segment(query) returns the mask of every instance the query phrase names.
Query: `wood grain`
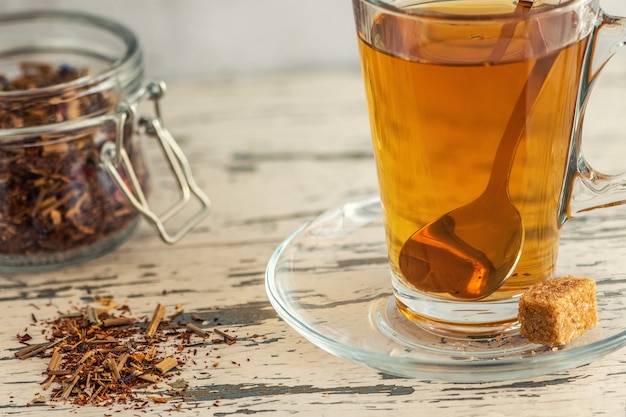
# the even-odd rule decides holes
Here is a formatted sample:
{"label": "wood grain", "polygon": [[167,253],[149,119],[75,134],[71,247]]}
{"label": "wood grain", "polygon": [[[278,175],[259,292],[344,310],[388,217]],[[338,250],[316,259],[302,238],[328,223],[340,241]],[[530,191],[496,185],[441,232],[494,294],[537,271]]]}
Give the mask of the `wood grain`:
{"label": "wood grain", "polygon": [[[309,343],[275,315],[264,293],[265,265],[277,245],[298,226],[326,209],[376,193],[376,177],[370,149],[369,130],[360,74],[354,72],[273,75],[253,78],[224,79],[208,83],[171,83],[163,104],[165,122],[188,156],[200,186],[210,194],[214,207],[212,215],[175,246],[166,246],[144,222],[130,240],[113,253],[77,266],[41,274],[0,274],[0,416],[67,416],[140,415],[231,416],[235,415],[304,416],[452,415],[459,416],[620,416],[626,413],[626,352],[620,350],[584,367],[535,379],[481,384],[462,384],[404,379],[385,375],[334,357]],[[237,343],[214,350],[198,344],[196,354],[186,353],[187,363],[181,367],[181,377],[190,382],[183,402],[163,404],[151,403],[141,410],[127,409],[123,404],[110,407],[79,407],[57,402],[29,406],[35,396],[45,394],[40,384],[48,362],[34,357],[23,361],[13,358],[20,345],[15,334],[28,332],[41,342],[42,320],[105,296],[129,306],[136,317],[149,319],[159,302],[171,314],[179,303],[187,320],[193,313],[209,324],[237,336]],[[166,167],[156,152],[151,152],[155,188],[154,204],[165,206],[171,186]],[[623,135],[604,135],[599,128],[593,134],[615,146]],[[612,101],[611,87],[596,93]],[[604,126],[601,113],[594,122]]]}

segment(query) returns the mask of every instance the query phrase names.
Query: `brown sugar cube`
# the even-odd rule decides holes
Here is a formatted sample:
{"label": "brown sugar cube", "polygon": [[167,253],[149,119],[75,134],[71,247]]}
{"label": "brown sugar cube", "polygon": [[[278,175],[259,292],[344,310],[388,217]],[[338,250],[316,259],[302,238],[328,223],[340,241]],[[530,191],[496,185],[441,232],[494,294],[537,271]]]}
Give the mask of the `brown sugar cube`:
{"label": "brown sugar cube", "polygon": [[581,335],[587,330],[598,323],[595,281],[588,278],[577,278],[569,276],[565,278],[557,278],[549,279],[538,284],[530,290],[523,294],[519,302],[519,309],[518,316],[520,323],[520,333],[531,342],[555,347],[564,345]]}

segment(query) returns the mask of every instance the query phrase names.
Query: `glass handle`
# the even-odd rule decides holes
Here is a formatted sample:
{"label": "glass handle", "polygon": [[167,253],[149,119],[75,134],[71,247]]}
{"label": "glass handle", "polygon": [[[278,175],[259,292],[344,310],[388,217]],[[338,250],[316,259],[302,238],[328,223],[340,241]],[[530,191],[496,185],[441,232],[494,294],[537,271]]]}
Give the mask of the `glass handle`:
{"label": "glass handle", "polygon": [[[210,213],[211,207],[210,199],[200,188],[196,183],[187,159],[183,152],[167,129],[162,126],[158,101],[164,92],[164,83],[149,83],[136,98],[135,104],[124,103],[119,108],[118,133],[115,142],[108,142],[103,145],[100,154],[101,161],[104,168],[125,196],[131,203],[157,230],[163,240],[168,243],[172,244],[178,241]],[[124,127],[128,121],[133,119],[136,111],[136,102],[146,96],[155,102],[155,117],[141,118],[138,123],[144,130],[146,134],[156,138],[175,178],[180,192],[180,197],[176,202],[159,215],[151,208],[136,174],[131,161],[123,145],[124,137]],[[165,223],[190,204],[194,201],[200,202],[200,208],[183,223],[175,232],[171,233],[165,228]],[[119,174],[120,167],[127,174],[127,181]]]}
{"label": "glass handle", "polygon": [[[567,211],[564,221],[568,218],[580,217],[595,209],[626,204],[626,173],[615,175],[608,175],[598,171],[587,162],[582,154],[580,137],[582,118],[580,115],[577,125],[578,136],[570,164],[570,177],[567,181],[571,186],[569,195],[565,195]],[[589,59],[583,69],[582,87],[581,91],[582,105],[581,115],[596,77],[604,66],[610,59],[626,42],[626,22],[624,18],[606,15],[602,15],[597,24],[595,35],[589,45]]]}

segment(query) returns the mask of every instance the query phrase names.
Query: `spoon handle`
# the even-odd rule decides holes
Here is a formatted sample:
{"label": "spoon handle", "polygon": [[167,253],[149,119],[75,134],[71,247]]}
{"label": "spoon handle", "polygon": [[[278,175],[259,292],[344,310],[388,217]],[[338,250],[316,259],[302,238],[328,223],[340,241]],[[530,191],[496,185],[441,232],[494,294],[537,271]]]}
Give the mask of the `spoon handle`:
{"label": "spoon handle", "polygon": [[[498,39],[490,56],[487,62],[494,63],[499,62],[504,55],[513,37],[518,24],[518,21],[513,21],[504,25],[503,26],[499,34]],[[522,13],[528,11],[533,5],[534,0],[519,0],[513,13],[516,14]]]}
{"label": "spoon handle", "polygon": [[531,36],[531,45],[534,54],[538,57],[524,85],[503,133],[495,156],[487,189],[494,190],[504,191],[495,195],[508,195],[507,185],[515,154],[521,138],[524,132],[527,116],[533,109],[545,81],[558,55],[558,51],[547,54],[547,46],[542,38],[539,26],[533,25],[531,29],[537,32],[536,36]]}

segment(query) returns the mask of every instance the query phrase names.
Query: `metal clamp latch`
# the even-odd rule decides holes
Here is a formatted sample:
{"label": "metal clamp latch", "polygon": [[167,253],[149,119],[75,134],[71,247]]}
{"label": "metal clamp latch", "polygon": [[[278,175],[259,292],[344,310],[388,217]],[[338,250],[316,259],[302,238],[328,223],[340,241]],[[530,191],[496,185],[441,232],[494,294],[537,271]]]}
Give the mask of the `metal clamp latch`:
{"label": "metal clamp latch", "polygon": [[[171,244],[177,242],[190,230],[209,214],[211,207],[210,201],[206,194],[198,187],[193,177],[189,163],[183,152],[167,129],[163,127],[162,122],[159,101],[165,91],[165,84],[161,82],[151,82],[138,91],[136,95],[118,106],[117,134],[115,143],[109,141],[103,145],[100,155],[102,165],[125,196],[138,211],[142,213],[147,220],[154,225],[163,240]],[[142,128],[144,133],[157,139],[180,189],[180,198],[159,216],[150,208],[129,157],[123,145],[125,138],[125,126],[130,122],[134,122],[138,102],[145,97],[154,102],[155,116],[150,118],[142,117],[138,122],[138,126]],[[201,208],[181,225],[175,233],[169,233],[166,229],[164,223],[170,219],[192,201],[192,196],[200,203]],[[121,166],[124,170],[128,178],[124,180],[117,169]]]}

